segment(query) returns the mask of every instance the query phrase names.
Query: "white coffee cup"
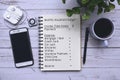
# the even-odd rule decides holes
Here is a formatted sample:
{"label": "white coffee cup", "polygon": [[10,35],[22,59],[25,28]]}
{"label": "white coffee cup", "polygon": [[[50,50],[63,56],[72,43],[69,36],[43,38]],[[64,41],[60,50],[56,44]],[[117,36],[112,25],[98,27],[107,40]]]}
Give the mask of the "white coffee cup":
{"label": "white coffee cup", "polygon": [[101,44],[105,47],[109,46],[108,45],[108,38],[109,40],[112,36],[114,31],[114,26],[111,20],[110,20],[106,18],[102,18],[98,19],[95,23],[94,21],[93,25],[89,28],[91,36],[96,39],[101,41]]}

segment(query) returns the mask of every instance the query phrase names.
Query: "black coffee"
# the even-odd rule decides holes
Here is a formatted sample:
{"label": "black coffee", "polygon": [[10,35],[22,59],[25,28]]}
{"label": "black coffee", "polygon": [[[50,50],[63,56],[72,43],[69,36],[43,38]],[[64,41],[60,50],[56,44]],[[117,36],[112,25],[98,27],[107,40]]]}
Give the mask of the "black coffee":
{"label": "black coffee", "polygon": [[95,23],[94,28],[95,33],[98,37],[105,38],[109,36],[110,36],[113,31],[113,24],[110,20],[103,18],[100,19]]}

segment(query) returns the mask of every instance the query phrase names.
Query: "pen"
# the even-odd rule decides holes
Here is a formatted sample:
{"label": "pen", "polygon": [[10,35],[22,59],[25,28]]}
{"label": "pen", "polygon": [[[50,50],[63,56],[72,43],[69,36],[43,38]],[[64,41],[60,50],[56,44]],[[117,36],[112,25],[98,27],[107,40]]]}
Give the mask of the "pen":
{"label": "pen", "polygon": [[87,48],[87,44],[89,36],[89,30],[87,26],[85,34],[85,38],[84,49],[83,60],[83,64],[85,64],[86,60]]}

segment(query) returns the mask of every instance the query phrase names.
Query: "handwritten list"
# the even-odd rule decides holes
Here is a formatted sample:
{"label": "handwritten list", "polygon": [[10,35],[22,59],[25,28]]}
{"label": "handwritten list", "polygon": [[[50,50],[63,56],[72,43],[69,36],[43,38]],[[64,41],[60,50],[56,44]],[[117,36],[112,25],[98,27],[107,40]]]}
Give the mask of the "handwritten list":
{"label": "handwritten list", "polygon": [[[54,70],[58,69],[63,70],[67,68],[68,69],[73,69],[71,68],[75,66],[75,64],[76,62],[78,63],[77,65],[76,63],[77,66],[78,64],[78,66],[80,70],[80,23],[79,25],[80,21],[80,20],[75,18],[78,18],[78,16],[76,17],[69,17],[71,18],[64,16],[55,17],[51,16],[47,16],[43,17],[43,26],[42,24],[43,30],[43,65],[44,69],[49,70]],[[77,53],[72,53],[75,51],[73,50],[77,50]],[[74,48],[72,47],[79,47],[76,49],[72,49]],[[78,22],[77,25],[76,27],[76,22]],[[76,60],[75,60],[75,56],[76,56]],[[64,67],[59,67],[62,66]],[[77,46],[74,46],[75,45]]]}

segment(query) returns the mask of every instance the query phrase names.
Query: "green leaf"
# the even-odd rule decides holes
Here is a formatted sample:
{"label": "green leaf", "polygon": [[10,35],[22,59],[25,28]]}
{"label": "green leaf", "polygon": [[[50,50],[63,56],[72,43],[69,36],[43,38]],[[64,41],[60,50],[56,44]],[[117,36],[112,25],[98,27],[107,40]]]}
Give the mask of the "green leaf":
{"label": "green leaf", "polygon": [[110,10],[108,6],[106,8],[105,6],[104,12],[109,12]]}
{"label": "green leaf", "polygon": [[100,7],[105,8],[109,6],[102,0],[99,4],[98,2],[98,7]]}
{"label": "green leaf", "polygon": [[97,13],[98,15],[102,13],[103,9],[102,7],[98,7],[98,12]]}
{"label": "green leaf", "polygon": [[73,11],[69,9],[67,9],[66,12],[68,17],[71,17],[73,15]]}
{"label": "green leaf", "polygon": [[101,3],[101,0],[90,0],[90,1],[87,5],[87,9],[91,12],[93,12],[94,11],[96,6],[100,3]]}
{"label": "green leaf", "polygon": [[65,5],[66,1],[66,0],[62,0],[62,1]]}
{"label": "green leaf", "polygon": [[88,20],[90,18],[90,14],[88,13],[84,13],[82,16],[82,20]]}
{"label": "green leaf", "polygon": [[109,9],[112,10],[115,8],[115,5],[111,3],[109,3]]}
{"label": "green leaf", "polygon": [[109,3],[109,6],[105,7],[104,13],[105,12],[109,12],[115,8],[115,5],[111,3]]}
{"label": "green leaf", "polygon": [[117,0],[117,1],[120,6],[120,0]]}
{"label": "green leaf", "polygon": [[89,11],[92,12],[94,11],[95,7],[95,5],[89,5],[87,6]]}
{"label": "green leaf", "polygon": [[74,7],[72,10],[74,14],[80,14],[80,7]]}
{"label": "green leaf", "polygon": [[88,0],[81,0],[81,2],[83,5],[88,3],[90,1]]}

